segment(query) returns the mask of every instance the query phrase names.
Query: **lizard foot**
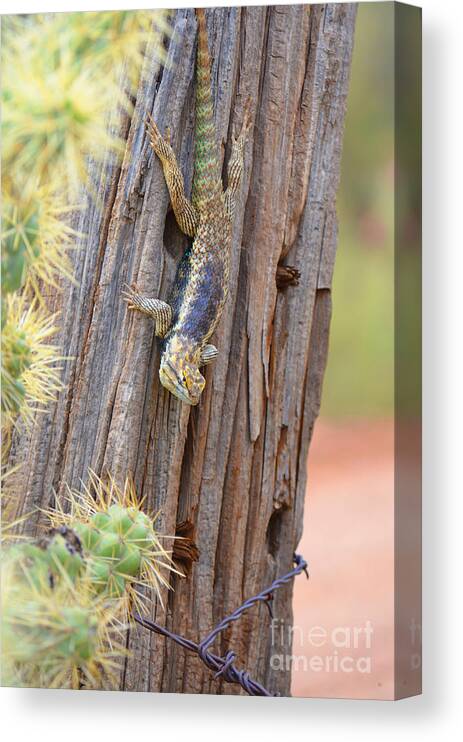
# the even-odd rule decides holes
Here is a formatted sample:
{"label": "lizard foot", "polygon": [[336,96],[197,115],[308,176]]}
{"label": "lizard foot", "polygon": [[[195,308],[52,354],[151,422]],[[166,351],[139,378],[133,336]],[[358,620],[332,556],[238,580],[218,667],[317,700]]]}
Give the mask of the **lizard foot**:
{"label": "lizard foot", "polygon": [[215,360],[218,355],[218,350],[214,345],[210,344],[206,344],[202,351],[200,361],[200,365],[207,365],[211,363]]}
{"label": "lizard foot", "polygon": [[146,128],[149,135],[152,148],[161,159],[169,159],[172,155],[172,149],[170,143],[171,137],[170,128],[167,129],[164,138],[161,134],[157,125],[151,115],[152,114],[148,114],[146,124]]}
{"label": "lizard foot", "polygon": [[146,297],[138,293],[135,287],[126,285],[122,293],[123,300],[127,302],[128,309],[132,310],[139,311],[155,320],[155,332],[157,336],[164,337],[171,325],[172,319],[172,310],[169,304],[161,300]]}

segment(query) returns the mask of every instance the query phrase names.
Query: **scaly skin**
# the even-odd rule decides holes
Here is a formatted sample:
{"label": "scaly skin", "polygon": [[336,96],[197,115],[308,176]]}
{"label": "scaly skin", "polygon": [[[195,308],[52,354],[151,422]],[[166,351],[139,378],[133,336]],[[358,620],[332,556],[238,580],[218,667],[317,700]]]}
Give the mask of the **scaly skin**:
{"label": "scaly skin", "polygon": [[222,314],[228,292],[232,228],[236,199],[242,178],[245,140],[250,124],[248,106],[240,135],[234,139],[228,169],[228,188],[223,190],[221,178],[221,164],[216,139],[210,76],[210,60],[204,10],[196,9],[198,31],[194,177],[191,202],[185,195],[183,178],[170,143],[170,134],[162,137],[152,118],[148,123],[151,145],[161,162],[176,219],[183,232],[194,239],[192,244],[186,251],[178,267],[175,281],[167,303],[142,296],[132,289],[125,290],[124,296],[129,308],[143,312],[155,320],[155,332],[162,340],[162,353],[159,374],[162,385],[183,402],[194,406],[198,403],[206,382],[199,369],[217,356],[217,349],[208,342],[216,328]]}

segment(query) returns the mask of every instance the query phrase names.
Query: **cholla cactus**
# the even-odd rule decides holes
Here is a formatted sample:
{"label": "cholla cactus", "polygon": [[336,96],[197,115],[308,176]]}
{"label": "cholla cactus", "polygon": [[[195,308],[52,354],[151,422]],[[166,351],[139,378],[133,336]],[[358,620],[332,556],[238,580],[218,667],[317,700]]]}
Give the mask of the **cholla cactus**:
{"label": "cholla cactus", "polygon": [[[4,363],[2,369],[2,419],[8,432],[17,417],[32,419],[34,410],[52,398],[51,391],[58,388],[55,362],[60,354],[48,344],[48,338],[55,330],[42,314],[37,314],[36,299],[45,307],[42,291],[43,284],[59,287],[61,276],[71,280],[73,273],[69,255],[77,236],[67,222],[68,213],[87,182],[88,156],[101,160],[109,156],[120,157],[124,146],[109,121],[131,107],[130,98],[141,72],[143,51],[150,38],[159,61],[163,62],[162,34],[168,31],[168,11],[127,11],[103,13],[80,13],[6,17],[2,25],[2,294],[17,294],[12,301],[2,303],[2,315]],[[6,459],[10,437],[5,435],[2,458]],[[123,69],[126,73],[125,89],[120,86]],[[14,327],[14,321],[19,318],[22,326]],[[44,342],[43,350],[38,349],[39,342]],[[28,300],[33,308],[26,310]]]}
{"label": "cholla cactus", "polygon": [[20,187],[13,193],[5,186],[2,203],[2,289],[4,293],[16,292],[28,282],[34,296],[41,300],[41,285],[51,285],[57,288],[60,275],[73,281],[72,266],[69,257],[69,251],[73,246],[78,233],[66,223],[65,218],[74,207],[67,205],[62,196],[56,195],[50,186],[39,186],[30,182]]}
{"label": "cholla cactus", "polygon": [[162,34],[170,35],[171,31],[169,20],[170,10],[134,11],[118,11],[75,13],[69,15],[67,21],[69,47],[73,49],[73,53],[81,59],[89,57],[100,65],[103,70],[112,75],[117,75],[124,69],[128,78],[129,88],[127,93],[132,93],[138,81],[143,62],[143,52],[149,40],[154,40],[156,56],[160,63],[166,64],[166,53],[160,42]]}
{"label": "cholla cactus", "polygon": [[[46,511],[52,526],[56,529],[63,528],[78,535],[85,558],[88,578],[97,592],[116,597],[127,591],[138,610],[142,610],[144,597],[137,587],[146,585],[162,601],[162,587],[169,587],[165,575],[175,570],[169,553],[163,546],[159,535],[155,529],[157,514],[148,515],[142,512],[132,479],[128,478],[121,489],[111,477],[106,483],[91,472],[89,486],[78,492],[68,490],[66,502],[58,502],[55,510]],[[69,506],[70,512],[64,510]]]}
{"label": "cholla cactus", "polygon": [[62,359],[56,347],[47,341],[58,331],[55,325],[56,316],[48,314],[45,309],[40,309],[36,301],[29,303],[23,295],[12,294],[5,297],[3,307],[1,348],[2,352],[1,375],[2,393],[1,402],[3,431],[8,433],[20,412],[25,425],[30,424],[36,411],[43,408],[54,396],[57,390],[61,388],[59,363]]}
{"label": "cholla cactus", "polygon": [[8,102],[4,107],[2,127],[4,132],[2,145],[4,166],[14,165],[16,172],[25,173],[29,171],[40,174],[44,182],[54,186],[57,193],[64,187],[74,198],[86,176],[86,155],[98,153],[100,158],[109,148],[121,151],[121,142],[106,131],[105,117],[111,109],[109,96],[95,80],[94,72],[78,70],[65,60],[57,69],[49,69],[47,55],[43,61],[38,56],[45,51],[33,47],[20,64],[20,57],[27,53],[21,46],[20,54],[16,48],[8,61],[9,74],[6,81]]}
{"label": "cholla cactus", "polygon": [[124,646],[124,626],[121,613],[122,603],[97,598],[85,580],[72,581],[63,569],[57,585],[50,580],[45,552],[30,544],[21,544],[20,548],[12,549],[2,566],[2,684],[17,686],[34,686],[52,688],[91,688],[114,687],[117,683],[121,661],[127,653]]}
{"label": "cholla cactus", "polygon": [[[10,22],[4,33],[3,76],[2,155],[5,172],[13,167],[15,173],[38,174],[43,182],[54,186],[56,193],[64,189],[74,197],[86,180],[88,154],[100,161],[111,152],[121,155],[124,143],[108,127],[108,115],[118,113],[117,109],[131,108],[130,98],[142,70],[142,54],[148,39],[155,32],[156,55],[162,62],[165,56],[160,35],[168,29],[166,10],[109,12],[39,15]],[[127,89],[121,89],[120,81],[123,68],[128,72]]]}
{"label": "cholla cactus", "polygon": [[66,499],[72,510],[67,514],[62,506],[56,511],[46,511],[52,527],[42,538],[34,542],[26,540],[13,545],[6,551],[3,568],[2,639],[8,682],[12,684],[35,684],[50,687],[99,687],[103,684],[117,684],[117,673],[111,677],[111,671],[126,654],[123,645],[124,632],[130,619],[130,607],[142,612],[148,599],[154,596],[161,600],[161,586],[169,587],[167,576],[174,570],[170,554],[162,545],[161,538],[155,529],[155,519],[141,511],[133,483],[129,478],[121,489],[110,479],[106,484],[92,473],[89,486],[82,493],[69,491]]}

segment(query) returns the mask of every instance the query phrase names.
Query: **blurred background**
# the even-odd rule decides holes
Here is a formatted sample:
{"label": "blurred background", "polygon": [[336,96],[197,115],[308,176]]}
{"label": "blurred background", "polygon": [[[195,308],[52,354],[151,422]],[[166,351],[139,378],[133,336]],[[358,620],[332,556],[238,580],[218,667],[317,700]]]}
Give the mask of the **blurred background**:
{"label": "blurred background", "polygon": [[394,352],[394,232],[394,125],[393,94],[394,74],[393,41],[394,28],[392,3],[359,4],[344,143],[341,180],[338,202],[339,236],[332,295],[333,307],[328,364],[323,389],[321,415],[316,424],[308,461],[308,485],[303,538],[299,548],[309,562],[311,581],[296,580],[294,603],[293,667],[292,695],[306,696],[387,698],[393,694],[393,520],[394,472],[393,468]]}

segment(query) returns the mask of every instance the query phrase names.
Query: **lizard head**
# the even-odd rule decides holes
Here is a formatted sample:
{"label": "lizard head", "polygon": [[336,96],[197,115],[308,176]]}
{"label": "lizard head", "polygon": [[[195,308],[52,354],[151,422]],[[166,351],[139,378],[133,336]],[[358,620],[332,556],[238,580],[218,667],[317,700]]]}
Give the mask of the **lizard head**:
{"label": "lizard head", "polygon": [[199,351],[195,351],[187,340],[174,335],[168,342],[162,356],[159,373],[160,381],[165,388],[184,403],[191,405],[197,405],[205,385],[205,380],[198,368],[199,360]]}

